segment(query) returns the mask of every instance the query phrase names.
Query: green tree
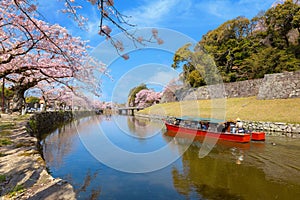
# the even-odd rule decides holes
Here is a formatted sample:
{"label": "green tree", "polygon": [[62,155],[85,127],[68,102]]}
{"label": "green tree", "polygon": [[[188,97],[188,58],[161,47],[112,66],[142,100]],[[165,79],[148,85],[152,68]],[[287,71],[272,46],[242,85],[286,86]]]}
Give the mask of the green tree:
{"label": "green tree", "polygon": [[142,90],[144,89],[148,89],[146,85],[144,84],[142,84],[138,86],[131,89],[128,96],[128,105],[131,106],[136,106],[135,102],[136,94]]}
{"label": "green tree", "polygon": [[219,79],[218,74],[213,57],[206,53],[199,43],[194,49],[191,48],[191,44],[187,44],[177,50],[174,56],[173,61],[172,67],[176,69],[182,67],[183,71],[182,78],[184,83],[188,86],[196,88],[205,85],[209,85],[219,83]]}
{"label": "green tree", "polygon": [[288,52],[284,50],[277,50],[274,48],[270,47],[262,49],[260,52],[256,53],[258,54],[253,54],[250,58],[246,59],[244,67],[248,74],[250,78],[263,78],[265,73],[266,74],[277,73],[284,71],[294,71],[299,69],[300,64],[299,60],[295,58],[294,54]]}
{"label": "green tree", "polygon": [[[13,98],[14,92],[10,89],[5,87],[4,90],[4,98],[7,104],[7,101],[11,100]],[[2,87],[4,86],[0,85],[0,106],[2,106],[3,96]]]}
{"label": "green tree", "polygon": [[[217,66],[221,73],[225,82],[234,81],[240,79],[244,79],[244,77],[239,77],[238,70],[244,59],[249,56],[249,49],[252,45],[248,38],[251,32],[251,27],[250,20],[244,17],[240,16],[232,20],[227,21],[221,25],[216,29],[211,31],[204,35],[199,43],[203,46],[206,51],[213,56]],[[230,74],[230,76],[226,75]]]}
{"label": "green tree", "polygon": [[204,35],[199,43],[210,54],[214,57],[214,60],[222,76],[224,82],[230,82],[263,77],[267,73],[276,73],[284,71],[294,71],[300,69],[300,10],[300,4],[289,0],[283,3],[271,8],[265,12],[261,12],[251,20],[244,17],[238,17],[232,20],[227,21],[214,30],[210,31]]}
{"label": "green tree", "polygon": [[287,0],[282,4],[278,4],[277,6],[270,9],[266,12],[265,16],[268,34],[270,34],[270,38],[272,42],[272,45],[281,49],[285,48],[290,46],[289,35],[290,31],[295,28],[299,31],[300,24],[298,23],[299,21],[299,12],[300,8],[299,4],[295,3],[291,0]]}
{"label": "green tree", "polygon": [[32,104],[39,103],[40,99],[40,98],[33,96],[28,96],[30,97],[26,97],[26,103],[31,103]]}

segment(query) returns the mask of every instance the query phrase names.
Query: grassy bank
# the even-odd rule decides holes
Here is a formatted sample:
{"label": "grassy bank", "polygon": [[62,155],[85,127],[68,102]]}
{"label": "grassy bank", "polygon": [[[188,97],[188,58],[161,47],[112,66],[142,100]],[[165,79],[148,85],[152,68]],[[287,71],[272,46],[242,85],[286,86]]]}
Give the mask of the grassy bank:
{"label": "grassy bank", "polygon": [[141,114],[149,114],[169,116],[186,116],[184,115],[210,118],[224,118],[228,120],[231,119],[241,118],[242,120],[257,121],[281,122],[294,123],[300,123],[300,98],[288,99],[261,100],[257,100],[256,97],[249,97],[247,98],[237,98],[223,99],[209,100],[187,101],[158,104],[151,107],[145,109],[139,112]]}

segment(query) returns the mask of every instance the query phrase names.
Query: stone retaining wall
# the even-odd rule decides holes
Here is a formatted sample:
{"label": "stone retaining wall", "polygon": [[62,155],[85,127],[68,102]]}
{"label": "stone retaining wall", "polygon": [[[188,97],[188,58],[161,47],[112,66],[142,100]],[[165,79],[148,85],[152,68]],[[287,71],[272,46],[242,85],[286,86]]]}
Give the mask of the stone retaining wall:
{"label": "stone retaining wall", "polygon": [[259,90],[257,97],[259,99],[278,99],[295,98],[299,98],[300,96],[300,71],[295,71],[297,72],[289,72],[273,74],[269,74],[265,75]]}
{"label": "stone retaining wall", "polygon": [[228,97],[226,98],[243,97],[255,96],[258,94],[260,86],[262,83],[263,79],[257,79],[253,80],[249,80],[229,83],[214,85],[188,89],[182,88],[176,91],[175,90],[175,95],[179,101],[185,100],[206,99],[217,98],[221,98]]}
{"label": "stone retaining wall", "polygon": [[56,112],[43,112],[34,114],[29,120],[27,127],[28,131],[31,135],[37,137],[39,140],[43,134],[49,133],[54,130],[59,126],[71,121],[74,119],[83,117],[88,116],[95,115],[95,111],[73,111],[75,112],[69,111],[60,111]]}
{"label": "stone retaining wall", "polygon": [[196,100],[216,98],[229,98],[242,97],[257,96],[258,99],[269,99],[292,98],[300,98],[300,71],[293,72],[288,72],[273,74],[266,74],[263,79],[258,79],[227,83],[217,85],[205,86],[197,88],[188,88],[182,87],[174,91],[174,96],[167,95],[163,95],[162,99],[162,103],[175,101],[192,100]]}
{"label": "stone retaining wall", "polygon": [[247,121],[243,121],[244,127],[249,130],[262,131],[263,131],[271,135],[284,135],[290,137],[300,137],[300,124],[292,124],[280,122],[263,122]]}

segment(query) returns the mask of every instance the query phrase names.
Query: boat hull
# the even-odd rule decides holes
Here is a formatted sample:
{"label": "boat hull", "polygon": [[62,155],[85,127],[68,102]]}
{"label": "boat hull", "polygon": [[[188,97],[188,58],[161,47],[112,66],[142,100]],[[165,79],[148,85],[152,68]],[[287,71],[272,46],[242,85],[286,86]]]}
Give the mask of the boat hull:
{"label": "boat hull", "polygon": [[265,133],[263,132],[252,132],[251,136],[251,140],[256,141],[265,141]]}
{"label": "boat hull", "polygon": [[234,142],[245,143],[250,142],[251,136],[250,138],[250,134],[240,134],[224,133],[214,132],[201,130],[197,129],[189,128],[182,127],[166,123],[165,123],[167,130],[179,133],[183,133],[188,134],[199,137],[205,137],[216,138],[220,140],[230,141]]}

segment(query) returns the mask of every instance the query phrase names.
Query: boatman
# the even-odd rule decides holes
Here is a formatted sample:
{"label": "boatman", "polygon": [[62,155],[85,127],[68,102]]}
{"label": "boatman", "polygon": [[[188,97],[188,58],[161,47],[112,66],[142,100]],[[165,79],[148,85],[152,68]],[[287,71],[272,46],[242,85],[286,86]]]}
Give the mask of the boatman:
{"label": "boatman", "polygon": [[240,133],[244,133],[243,122],[239,119],[241,118],[237,118],[237,119],[236,122],[237,120],[236,126],[239,134]]}

